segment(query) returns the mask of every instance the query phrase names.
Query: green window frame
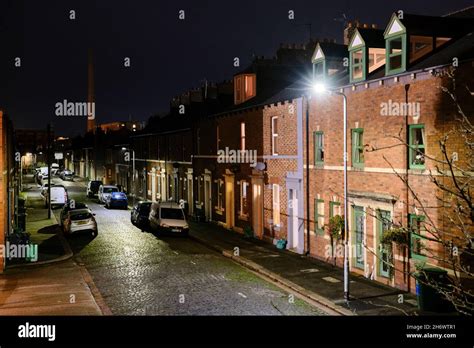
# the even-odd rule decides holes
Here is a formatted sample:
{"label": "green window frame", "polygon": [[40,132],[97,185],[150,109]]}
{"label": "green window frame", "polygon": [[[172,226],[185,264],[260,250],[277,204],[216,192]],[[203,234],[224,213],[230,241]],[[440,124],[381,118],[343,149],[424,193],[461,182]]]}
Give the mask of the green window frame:
{"label": "green window frame", "polygon": [[[424,124],[417,124],[415,125],[409,125],[409,169],[425,169],[425,163],[426,145],[424,139],[422,144],[415,143],[414,130],[421,129],[422,134],[422,138],[424,138],[423,133],[426,134]],[[423,153],[422,157],[423,159],[421,164],[421,158],[417,158],[417,155]]]}
{"label": "green window frame", "polygon": [[424,255],[420,249],[422,246],[422,241],[427,240],[426,236],[423,236],[423,229],[421,223],[425,221],[425,216],[421,215],[409,214],[410,230],[410,254],[411,258],[420,260],[421,261],[425,261],[427,256],[425,254]]}
{"label": "green window frame", "polygon": [[357,129],[352,129],[352,157],[351,155],[352,162],[352,166],[355,167],[363,167],[364,165],[364,154],[363,133],[363,129],[361,128],[355,128]]}
{"label": "green window frame", "polygon": [[[324,213],[324,200],[322,199],[315,199],[314,202],[314,217],[315,230],[317,234],[322,235],[324,234],[324,223],[323,226],[319,226],[319,218],[323,218],[323,220],[325,216]],[[323,205],[323,210],[321,214],[320,214],[318,209],[319,203],[322,203]]]}
{"label": "green window frame", "polygon": [[[330,201],[329,204],[329,218],[331,218],[335,216],[333,211],[335,206],[339,206],[340,208],[341,204],[342,203],[338,202]],[[341,216],[343,215],[342,213]]]}
{"label": "green window frame", "polygon": [[[397,35],[386,39],[386,64],[385,62],[386,69],[386,75],[391,75],[399,73],[406,71],[406,64],[407,44],[406,33],[401,35]],[[400,40],[400,47],[401,47],[399,52],[391,53],[391,49],[393,42]],[[400,56],[400,67],[396,68],[391,68],[391,60],[396,58]]]}
{"label": "green window frame", "polygon": [[[361,47],[350,51],[350,80],[351,82],[355,82],[362,81],[366,79],[367,67],[367,54],[366,47]],[[362,71],[362,76],[358,78],[354,78],[354,72],[355,68],[360,68]],[[356,63],[354,61],[355,57],[354,56],[359,53],[361,53],[361,57],[360,62]]]}
{"label": "green window frame", "polygon": [[321,131],[317,131],[313,133],[314,149],[314,161],[315,165],[320,165],[324,163],[324,133]]}

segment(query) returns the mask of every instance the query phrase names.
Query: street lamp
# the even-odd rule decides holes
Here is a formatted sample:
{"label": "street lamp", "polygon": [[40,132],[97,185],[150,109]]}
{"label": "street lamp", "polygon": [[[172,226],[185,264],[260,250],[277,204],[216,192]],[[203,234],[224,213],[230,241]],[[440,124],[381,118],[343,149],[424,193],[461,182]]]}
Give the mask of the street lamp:
{"label": "street lamp", "polygon": [[135,196],[136,192],[135,183],[135,152],[133,149],[125,148],[127,147],[122,147],[122,151],[132,151],[132,183],[133,193],[132,197],[133,207],[135,204]]}
{"label": "street lamp", "polygon": [[347,99],[346,95],[342,92],[335,91],[326,89],[328,88],[322,83],[318,82],[313,84],[312,89],[316,94],[328,93],[343,96],[343,132],[344,136],[343,143],[344,183],[344,297],[346,301],[349,301],[349,295],[350,291],[349,286],[349,257],[348,234],[348,205],[347,164],[348,160],[347,149]]}

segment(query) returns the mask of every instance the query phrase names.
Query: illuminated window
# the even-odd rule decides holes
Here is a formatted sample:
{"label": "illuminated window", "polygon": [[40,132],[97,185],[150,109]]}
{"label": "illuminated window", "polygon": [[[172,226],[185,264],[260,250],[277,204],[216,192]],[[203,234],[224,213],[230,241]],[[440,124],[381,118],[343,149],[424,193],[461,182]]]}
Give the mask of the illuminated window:
{"label": "illuminated window", "polygon": [[248,191],[249,183],[245,181],[241,181],[240,184],[240,216],[244,217],[248,216]]}
{"label": "illuminated window", "polygon": [[223,180],[219,179],[217,182],[217,206],[218,210],[224,210],[223,195]]}
{"label": "illuminated window", "polygon": [[273,222],[274,226],[280,226],[280,186],[277,184],[273,184],[272,188],[273,204]]}
{"label": "illuminated window", "polygon": [[256,74],[242,74],[244,75],[234,76],[234,102],[236,105],[244,102],[256,96]]}
{"label": "illuminated window", "polygon": [[241,122],[240,140],[241,150],[244,151],[245,151],[246,147],[246,132],[245,123],[243,122]]}

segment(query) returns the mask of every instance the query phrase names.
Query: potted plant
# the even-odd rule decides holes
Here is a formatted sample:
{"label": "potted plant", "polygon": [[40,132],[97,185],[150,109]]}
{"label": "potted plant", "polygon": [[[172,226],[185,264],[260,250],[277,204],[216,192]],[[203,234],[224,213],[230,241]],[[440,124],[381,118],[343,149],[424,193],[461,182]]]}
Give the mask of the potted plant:
{"label": "potted plant", "polygon": [[252,228],[250,226],[246,226],[244,229],[244,236],[245,238],[249,238],[249,239],[254,237],[254,233]]}
{"label": "potted plant", "polygon": [[287,245],[287,240],[285,238],[281,237],[282,238],[278,239],[276,245],[277,249],[281,250],[285,250]]}
{"label": "potted plant", "polygon": [[331,217],[328,224],[326,225],[330,238],[332,251],[332,255],[334,262],[335,265],[336,263],[336,258],[334,254],[334,251],[335,247],[342,238],[343,237],[344,223],[344,217],[340,215],[336,215],[332,217]]}

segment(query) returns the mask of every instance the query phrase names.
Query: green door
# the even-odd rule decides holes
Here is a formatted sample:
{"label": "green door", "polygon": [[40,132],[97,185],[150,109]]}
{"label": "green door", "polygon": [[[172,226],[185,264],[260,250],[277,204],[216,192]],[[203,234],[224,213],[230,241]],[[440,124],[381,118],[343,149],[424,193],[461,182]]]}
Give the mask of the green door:
{"label": "green door", "polygon": [[379,275],[385,277],[390,277],[390,264],[391,262],[390,257],[391,245],[381,243],[383,233],[389,229],[391,224],[391,215],[389,211],[379,210],[377,216],[377,221],[378,239],[379,243],[378,248],[379,253],[378,257],[379,267]]}
{"label": "green door", "polygon": [[363,207],[355,206],[354,209],[354,217],[355,227],[354,231],[355,247],[355,266],[358,268],[364,269],[364,251],[363,240],[364,232],[365,218],[364,214]]}

